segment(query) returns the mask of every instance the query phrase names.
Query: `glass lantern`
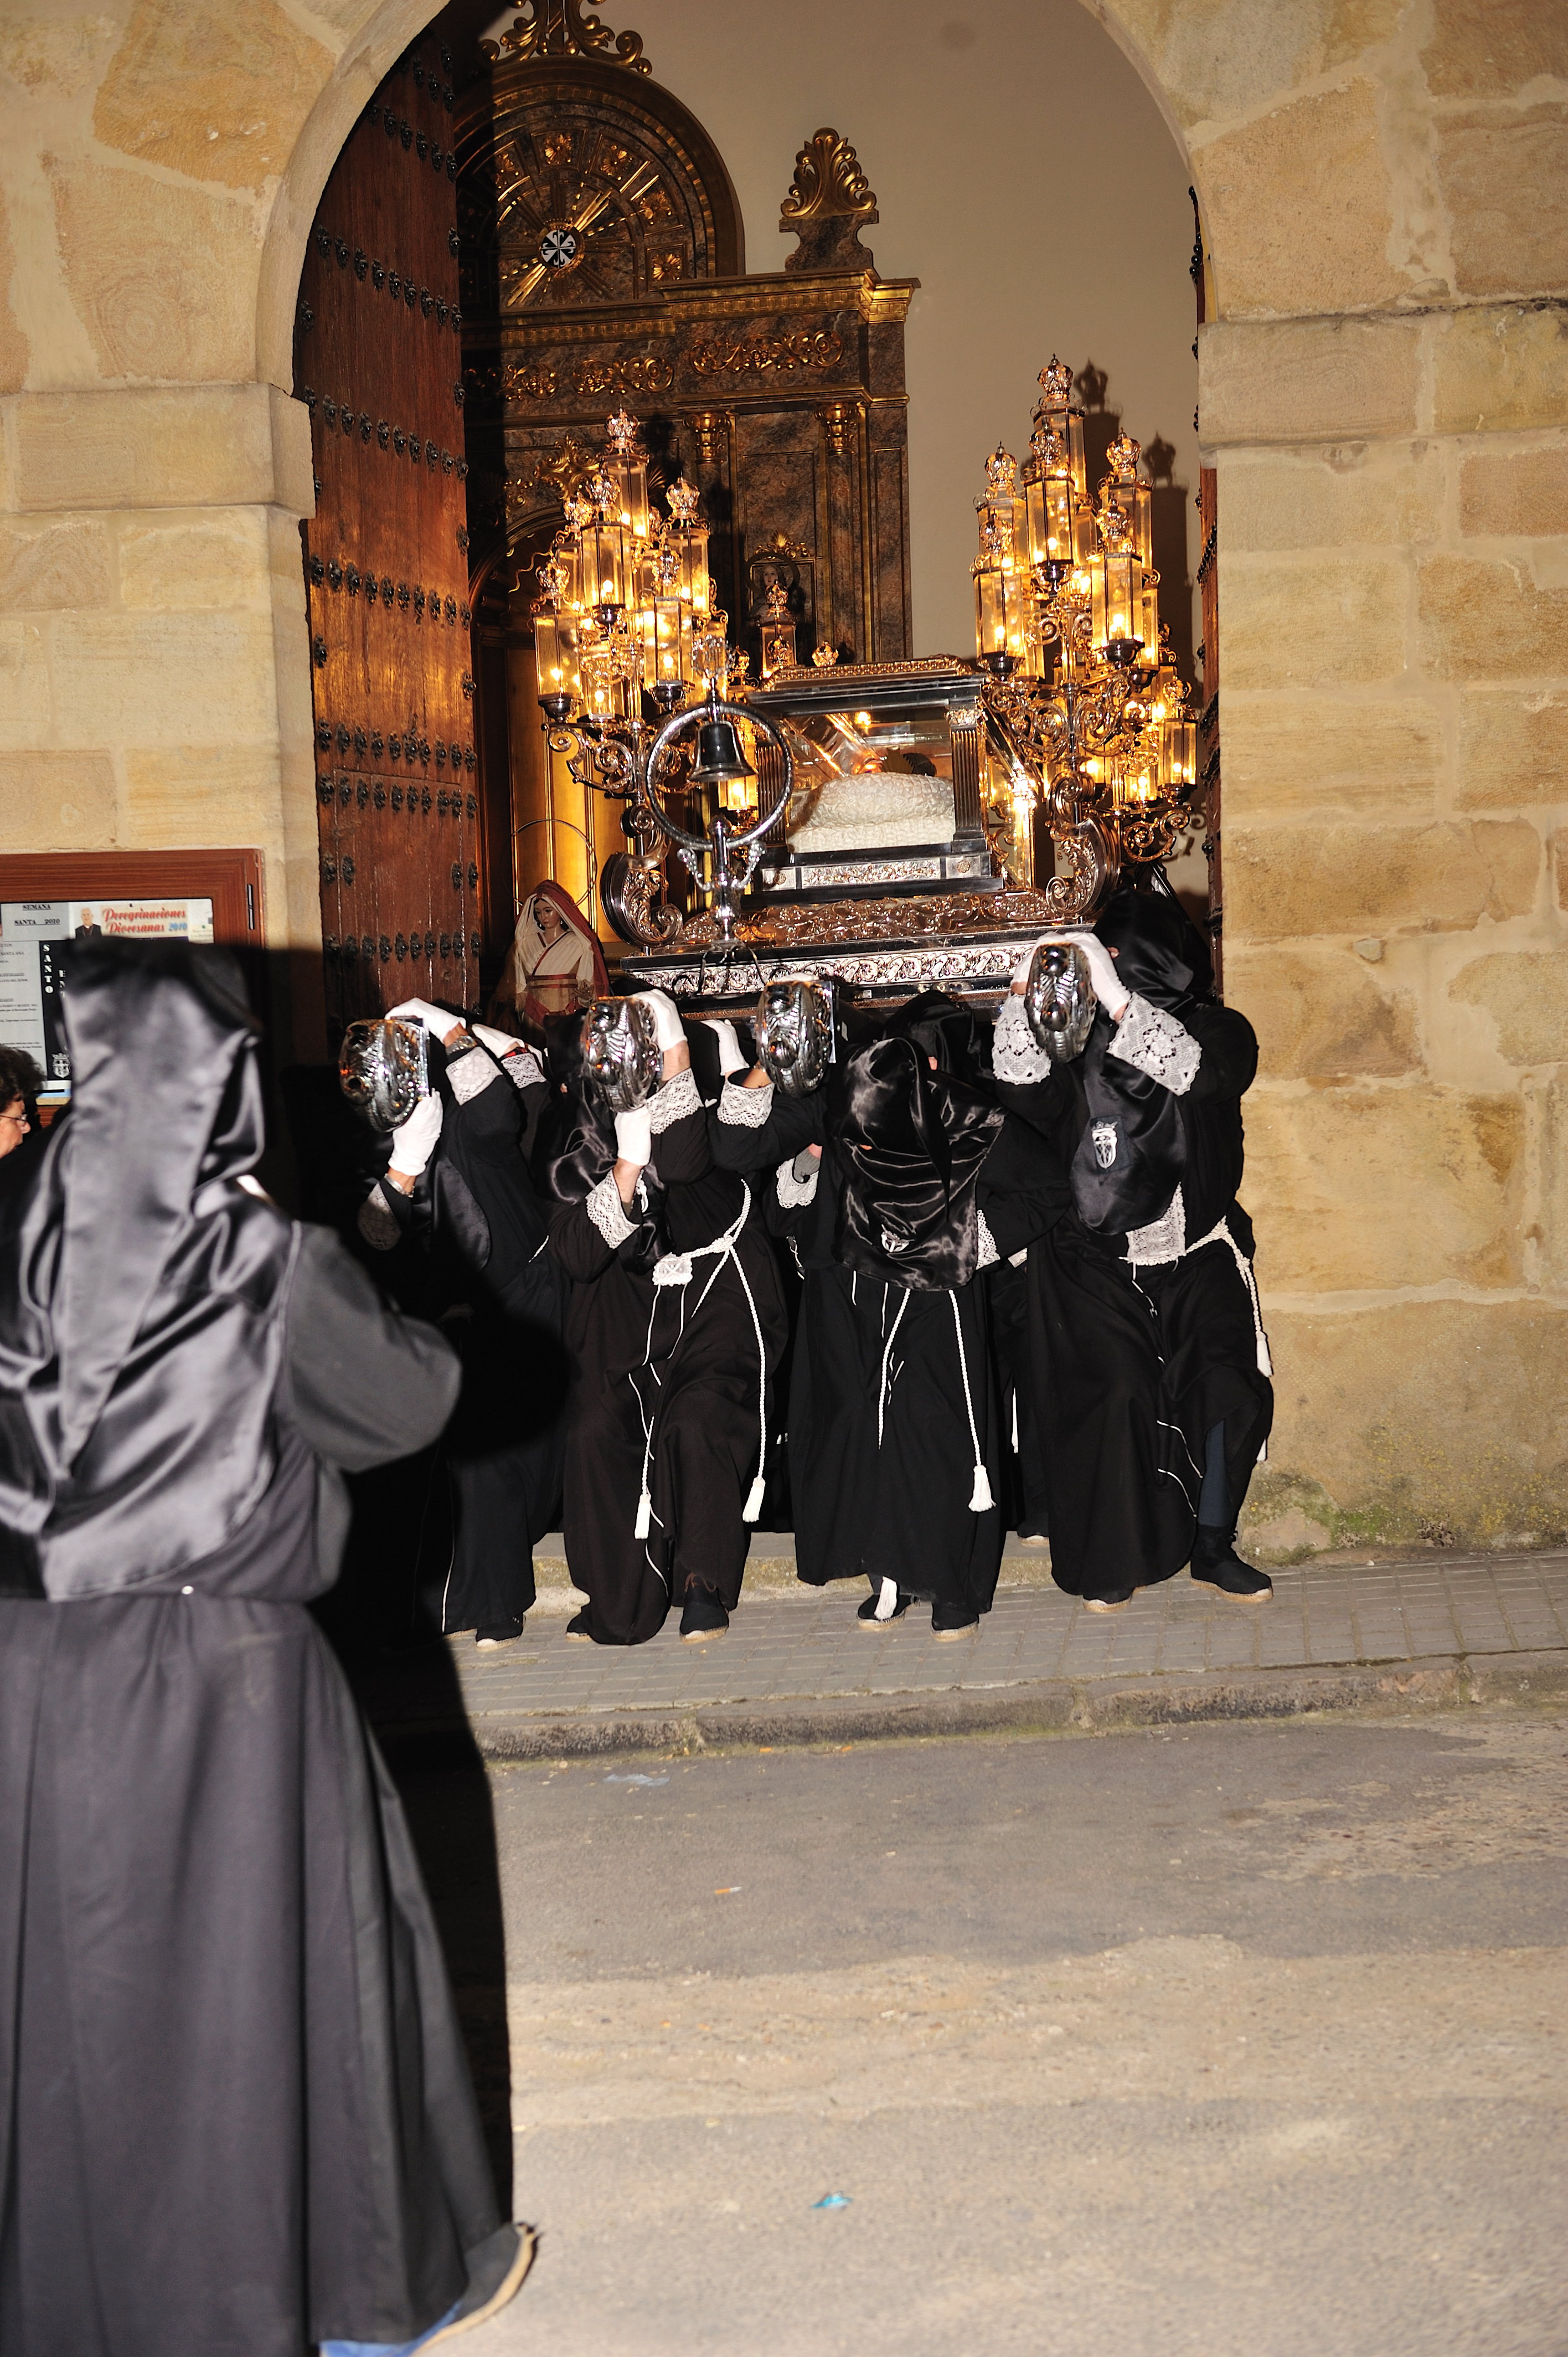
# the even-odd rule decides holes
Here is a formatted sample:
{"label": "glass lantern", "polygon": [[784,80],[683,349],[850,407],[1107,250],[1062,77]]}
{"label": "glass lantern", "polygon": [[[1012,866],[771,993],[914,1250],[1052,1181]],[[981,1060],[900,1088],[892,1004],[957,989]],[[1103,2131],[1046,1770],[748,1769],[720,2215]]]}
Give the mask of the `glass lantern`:
{"label": "glass lantern", "polygon": [[1141,637],[1142,567],[1133,551],[1101,550],[1091,566],[1091,630],[1094,647],[1102,653],[1114,647],[1124,648]]}

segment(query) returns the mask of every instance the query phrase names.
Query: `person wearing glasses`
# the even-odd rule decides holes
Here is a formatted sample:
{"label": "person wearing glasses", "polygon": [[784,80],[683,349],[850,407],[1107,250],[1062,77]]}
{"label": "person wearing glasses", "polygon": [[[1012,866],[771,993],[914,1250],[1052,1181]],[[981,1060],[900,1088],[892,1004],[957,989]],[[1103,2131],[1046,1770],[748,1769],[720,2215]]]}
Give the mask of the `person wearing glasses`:
{"label": "person wearing glasses", "polygon": [[36,1096],[42,1079],[31,1057],[23,1049],[0,1045],[0,1158],[16,1151],[36,1126]]}

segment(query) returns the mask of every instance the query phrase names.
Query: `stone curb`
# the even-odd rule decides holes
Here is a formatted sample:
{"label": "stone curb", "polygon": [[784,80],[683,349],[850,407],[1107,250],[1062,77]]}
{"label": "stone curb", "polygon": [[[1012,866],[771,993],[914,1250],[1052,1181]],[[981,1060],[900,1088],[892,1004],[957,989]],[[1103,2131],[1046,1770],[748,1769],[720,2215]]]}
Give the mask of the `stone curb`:
{"label": "stone curb", "polygon": [[1044,1681],[1003,1691],[950,1690],[880,1696],[812,1697],[765,1706],[719,1705],[692,1710],[512,1717],[484,1713],[464,1723],[446,1717],[390,1720],[376,1728],[383,1747],[403,1753],[432,1743],[445,1747],[467,1729],[481,1756],[498,1761],[599,1757],[636,1752],[835,1744],[992,1733],[1095,1733],[1145,1727],[1338,1714],[1403,1717],[1494,1703],[1537,1706],[1568,1698],[1568,1651],[1436,1658],[1393,1663],[1120,1680]]}

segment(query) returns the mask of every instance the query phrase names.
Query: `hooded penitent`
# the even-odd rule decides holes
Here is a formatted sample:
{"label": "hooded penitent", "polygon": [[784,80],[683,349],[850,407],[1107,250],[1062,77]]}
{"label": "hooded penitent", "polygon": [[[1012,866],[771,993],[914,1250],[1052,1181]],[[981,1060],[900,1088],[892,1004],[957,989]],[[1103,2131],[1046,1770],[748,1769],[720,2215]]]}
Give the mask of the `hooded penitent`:
{"label": "hooded penitent", "polygon": [[285,2357],[334,2338],[405,2344],[520,2259],[519,2236],[498,2212],[436,1934],[396,1793],[308,1605],[334,1582],[348,1517],[343,1477],[428,1447],[452,1411],[459,1370],[440,1336],[388,1310],[360,1266],[325,1229],[302,1227],[242,1183],[262,1147],[262,1094],[235,963],[210,947],[104,940],[71,950],[63,996],[76,1091],[70,1118],[20,1188],[0,1179],[0,2347],[91,2357],[163,2357],[171,2351]]}
{"label": "hooded penitent", "polygon": [[929,993],[901,1010],[883,1036],[860,1049],[830,1082],[829,1130],[845,1150],[837,1254],[850,1267],[909,1290],[947,1290],[968,1284],[980,1264],[976,1190],[982,1168],[1002,1129],[1004,1114],[971,1077],[980,1071],[972,1017],[943,994]]}
{"label": "hooded penitent", "polygon": [[263,1146],[261,1085],[238,967],[227,953],[175,942],[103,942],[73,948],[64,1004],[73,1071],[72,1111],[34,1187],[0,1219],[16,1241],[3,1261],[11,1280],[0,1313],[0,1587],[59,1598],[129,1590],[214,1552],[244,1520],[274,1472],[270,1397],[284,1338],[276,1309],[296,1248],[287,1222],[232,1182],[252,1169]]}
{"label": "hooded penitent", "polygon": [[[1118,1234],[1144,1227],[1165,1211],[1187,1167],[1187,1143],[1179,1100],[1159,1081],[1109,1053],[1115,1028],[1101,1008],[1097,1014],[1079,1067],[1087,1101],[1088,1122],[1073,1157],[1070,1177],[1076,1209],[1087,1229]],[[1173,894],[1123,889],[1112,897],[1094,930],[1116,958],[1118,977],[1131,992],[1181,1019],[1194,1006],[1210,1002],[1212,970],[1208,948]]]}

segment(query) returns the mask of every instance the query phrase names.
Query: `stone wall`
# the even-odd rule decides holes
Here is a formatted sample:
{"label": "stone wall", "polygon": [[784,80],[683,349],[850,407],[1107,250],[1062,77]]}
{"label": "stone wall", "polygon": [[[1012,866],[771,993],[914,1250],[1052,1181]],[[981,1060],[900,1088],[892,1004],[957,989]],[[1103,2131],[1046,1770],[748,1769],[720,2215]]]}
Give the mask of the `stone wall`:
{"label": "stone wall", "polygon": [[1263,1064],[1248,1108],[1248,1187],[1280,1396],[1271,1469],[1253,1491],[1252,1532],[1280,1551],[1441,1526],[1484,1542],[1560,1531],[1568,1516],[1568,1165],[1563,1154],[1568,1067],[1568,8],[1518,0],[1192,7],[1129,0],[1119,10],[1188,144],[1213,252],[1218,317],[1200,337],[1201,439],[1218,474],[1227,996],[1256,1022]]}
{"label": "stone wall", "polygon": [[[1568,1518],[1568,1155],[1564,624],[1568,619],[1568,11],[1552,0],[1102,0],[1096,12],[1140,70],[1192,163],[1213,254],[1214,305],[1200,352],[1202,436],[1219,469],[1229,993],[1258,1021],[1265,1060],[1250,1108],[1250,1200],[1278,1374],[1280,1421],[1254,1523],[1276,1551],[1440,1525],[1477,1540],[1560,1531]],[[290,325],[305,232],[348,124],[430,6],[123,0],[92,9],[14,0],[0,29],[0,834],[4,848],[255,843],[263,850],[272,940],[307,952],[317,935],[307,677],[295,525],[311,503],[306,420],[287,398]],[[318,1012],[303,957],[293,1050],[319,1046]]]}

